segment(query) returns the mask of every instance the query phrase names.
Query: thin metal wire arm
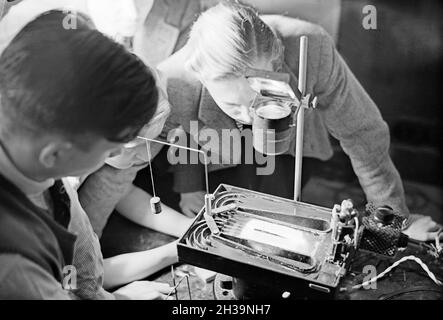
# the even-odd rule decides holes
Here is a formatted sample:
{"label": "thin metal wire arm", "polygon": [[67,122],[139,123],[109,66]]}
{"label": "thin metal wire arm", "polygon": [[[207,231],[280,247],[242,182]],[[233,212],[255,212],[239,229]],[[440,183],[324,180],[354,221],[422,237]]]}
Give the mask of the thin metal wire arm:
{"label": "thin metal wire arm", "polygon": [[208,170],[208,159],[206,153],[201,150],[196,149],[182,146],[175,144],[157,140],[143,137],[141,136],[136,137],[138,138],[147,141],[169,146],[176,147],[180,149],[197,152],[203,155],[204,159],[205,175],[206,193],[209,194]]}

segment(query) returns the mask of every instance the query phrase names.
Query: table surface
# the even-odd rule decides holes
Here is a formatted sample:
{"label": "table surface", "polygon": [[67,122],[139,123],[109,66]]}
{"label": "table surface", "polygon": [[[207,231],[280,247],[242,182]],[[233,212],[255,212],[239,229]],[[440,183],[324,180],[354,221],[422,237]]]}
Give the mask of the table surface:
{"label": "table surface", "polygon": [[[378,299],[431,300],[443,300],[443,288],[436,285],[427,275],[420,265],[413,261],[406,261],[394,269],[376,283],[377,289],[351,289],[354,285],[359,284],[367,280],[368,274],[364,267],[370,265],[375,266],[379,274],[403,256],[413,255],[421,259],[439,279],[443,279],[443,256],[436,258],[427,253],[424,249],[414,246],[410,246],[403,251],[399,252],[393,259],[366,252],[359,252],[355,257],[350,269],[338,287],[343,289],[338,291],[333,298],[339,300],[374,300]],[[172,237],[141,227],[115,213],[111,217],[101,239],[103,254],[106,257],[128,252],[141,251],[156,247],[174,240]],[[189,283],[192,300],[215,300],[213,281],[207,283],[195,275],[194,267],[186,264],[178,264],[174,266],[177,283],[185,274],[189,274]],[[170,268],[166,268],[147,279],[151,280],[173,284]],[[178,299],[190,300],[186,278],[182,280],[177,291]]]}

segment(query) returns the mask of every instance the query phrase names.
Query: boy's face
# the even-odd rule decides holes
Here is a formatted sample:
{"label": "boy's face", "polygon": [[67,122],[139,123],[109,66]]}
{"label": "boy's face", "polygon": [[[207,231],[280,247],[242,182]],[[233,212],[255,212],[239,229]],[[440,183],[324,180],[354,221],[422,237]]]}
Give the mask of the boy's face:
{"label": "boy's face", "polygon": [[105,162],[115,168],[120,169],[126,169],[135,166],[141,165],[149,161],[149,155],[148,157],[146,142],[141,139],[135,139],[135,140],[123,146],[120,153],[107,158]]}
{"label": "boy's face", "polygon": [[[240,123],[249,125],[252,124],[253,114],[252,105],[258,93],[252,89],[246,77],[241,76],[239,77],[232,77],[225,79],[203,80],[202,82],[211,95],[214,100],[223,112],[233,119]],[[272,71],[273,69],[270,59],[262,59],[253,64],[252,68],[260,70],[265,70]]]}
{"label": "boy's face", "polygon": [[238,77],[236,78],[232,78],[220,80],[215,80],[205,81],[204,85],[207,89],[214,100],[223,112],[233,119],[242,124],[252,124],[252,113],[251,106],[257,94],[250,86],[249,83],[245,77]]}
{"label": "boy's face", "polygon": [[120,153],[124,143],[120,142],[113,142],[95,134],[83,134],[74,138],[66,137],[57,133],[43,132],[19,128],[17,124],[10,128],[11,123],[4,114],[0,111],[0,138],[3,147],[10,158],[17,168],[26,176],[37,181],[45,180],[50,178],[55,179],[63,178],[69,176],[81,176],[86,175],[95,171],[104,165],[106,159],[111,156],[114,156]]}
{"label": "boy's face", "polygon": [[[120,153],[112,156],[106,159],[106,163],[116,168],[121,169],[126,169],[135,166],[141,165],[146,163],[150,160],[147,149],[146,140],[137,138],[129,143],[125,144]],[[147,125],[143,128],[139,134],[139,136],[151,139],[155,139],[161,132],[163,128],[168,113],[163,116],[156,117]]]}
{"label": "boy's face", "polygon": [[103,138],[93,138],[87,149],[80,148],[75,143],[65,142],[55,143],[51,149],[50,145],[41,151],[39,159],[43,166],[47,168],[50,176],[54,178],[61,178],[67,176],[80,176],[87,175],[95,171],[104,165],[106,159],[110,156],[120,153],[123,145],[122,143],[111,142]]}

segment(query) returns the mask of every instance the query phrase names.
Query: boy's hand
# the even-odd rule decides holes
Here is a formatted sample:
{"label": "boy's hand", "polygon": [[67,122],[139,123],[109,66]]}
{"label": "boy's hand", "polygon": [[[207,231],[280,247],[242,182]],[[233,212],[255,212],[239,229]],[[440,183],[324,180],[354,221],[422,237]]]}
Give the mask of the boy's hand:
{"label": "boy's hand", "polygon": [[165,283],[154,282],[148,281],[135,281],[117,290],[113,293],[117,300],[165,300],[173,288]]}
{"label": "boy's hand", "polygon": [[192,218],[201,210],[204,205],[204,200],[205,192],[203,191],[195,191],[197,192],[181,193],[181,199],[179,205],[183,213],[187,216]]}
{"label": "boy's hand", "polygon": [[[437,233],[441,226],[436,223],[431,217],[418,214],[410,214],[411,223],[410,223],[409,227],[402,232],[407,235],[411,238],[420,241],[427,241],[434,240]],[[440,236],[443,236],[443,232]]]}

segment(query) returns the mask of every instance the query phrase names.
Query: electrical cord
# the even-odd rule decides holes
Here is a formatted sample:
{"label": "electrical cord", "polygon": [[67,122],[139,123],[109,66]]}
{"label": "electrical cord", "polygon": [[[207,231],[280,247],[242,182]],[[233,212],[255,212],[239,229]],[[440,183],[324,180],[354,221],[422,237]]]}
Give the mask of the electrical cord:
{"label": "electrical cord", "polygon": [[417,287],[394,291],[394,292],[382,295],[377,299],[380,300],[394,300],[392,299],[397,298],[400,296],[412,293],[419,292],[432,292],[441,294],[443,297],[443,289],[425,287],[423,286],[421,287]]}
{"label": "electrical cord", "polygon": [[422,268],[427,274],[431,280],[439,286],[443,286],[443,282],[436,278],[436,276],[431,272],[426,264],[419,258],[411,255],[412,256],[406,256],[402,258],[394,263],[384,271],[373,278],[358,285],[353,286],[352,289],[359,289],[368,285],[376,281],[384,276],[388,273],[393,269],[402,263],[409,260],[414,261],[419,264]]}

